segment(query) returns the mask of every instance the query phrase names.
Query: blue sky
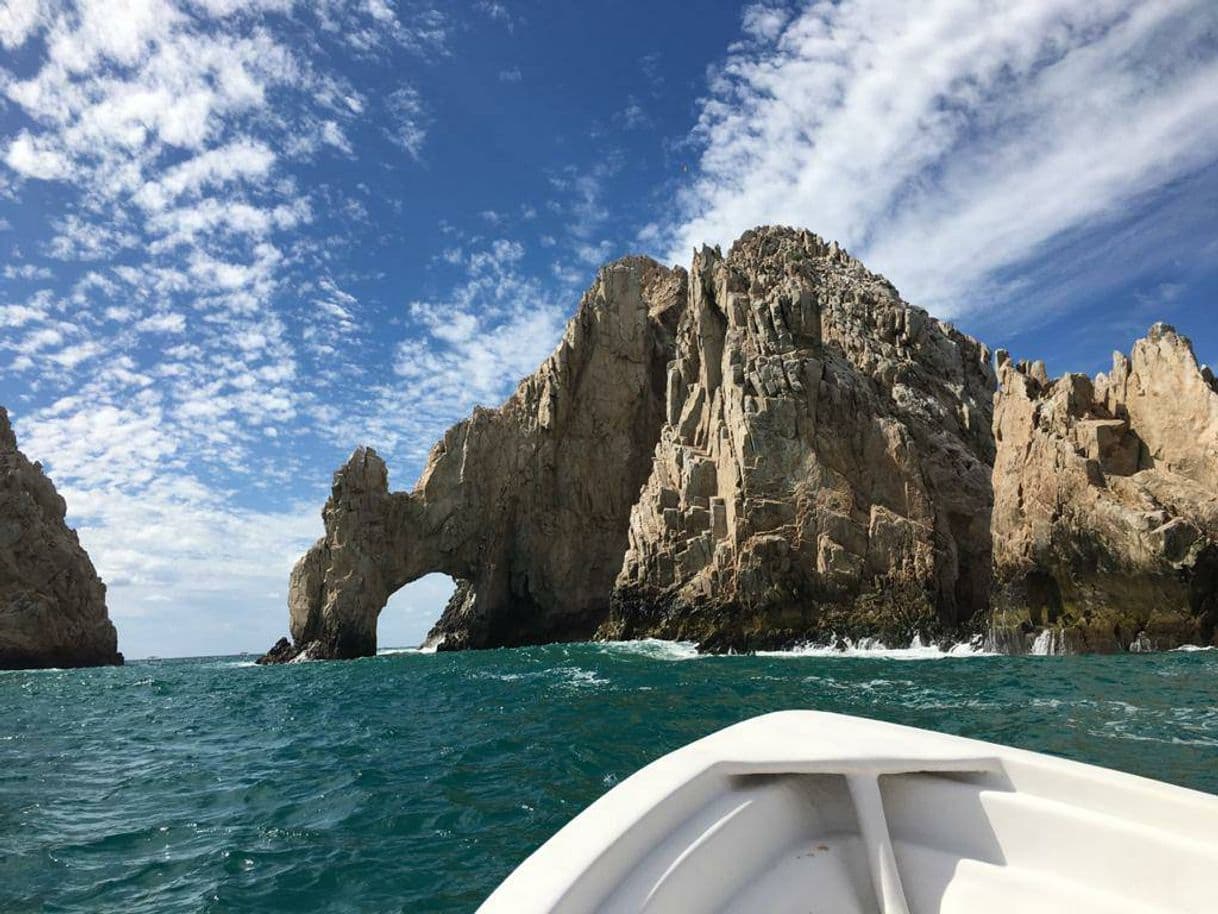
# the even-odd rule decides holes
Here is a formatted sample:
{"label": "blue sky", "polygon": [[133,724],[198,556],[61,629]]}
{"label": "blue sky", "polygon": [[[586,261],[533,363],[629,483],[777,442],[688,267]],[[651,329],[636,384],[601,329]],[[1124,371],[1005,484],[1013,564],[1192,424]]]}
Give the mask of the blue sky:
{"label": "blue sky", "polygon": [[[24,451],[47,465],[104,580],[123,648],[131,657],[261,650],[286,629],[285,582],[292,561],[317,534],[330,473],[359,442],[386,455],[395,487],[409,487],[434,439],[476,403],[494,405],[550,351],[598,263],[634,251],[685,264],[695,243],[722,243],[759,222],[798,223],[841,242],[894,282],[906,297],[1017,356],[1044,357],[1052,370],[1097,371],[1155,320],[1168,319],[1193,338],[1201,361],[1218,362],[1218,9],[1209,0],[985,3],[974,0],[844,0],[838,4],[616,3],[611,9],[545,2],[390,3],[386,0],[143,0],[77,3],[10,0],[0,10],[0,400],[12,412]],[[441,608],[449,583],[427,578],[397,595],[381,621],[382,644],[416,642]]]}

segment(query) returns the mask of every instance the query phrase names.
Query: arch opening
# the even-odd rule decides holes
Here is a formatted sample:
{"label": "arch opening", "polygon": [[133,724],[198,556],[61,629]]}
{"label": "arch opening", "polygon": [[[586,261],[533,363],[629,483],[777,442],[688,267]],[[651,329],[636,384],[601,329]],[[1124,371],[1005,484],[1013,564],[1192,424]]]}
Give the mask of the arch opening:
{"label": "arch opening", "polygon": [[405,585],[390,595],[377,620],[377,637],[378,653],[390,652],[396,649],[419,647],[440,616],[456,588],[456,581],[447,574],[436,572],[424,575]]}

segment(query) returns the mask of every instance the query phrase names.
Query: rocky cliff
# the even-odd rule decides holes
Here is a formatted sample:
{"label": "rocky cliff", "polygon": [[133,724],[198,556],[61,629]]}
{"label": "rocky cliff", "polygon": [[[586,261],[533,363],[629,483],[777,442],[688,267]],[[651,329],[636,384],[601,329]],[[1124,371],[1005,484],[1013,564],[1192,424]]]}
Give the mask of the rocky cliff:
{"label": "rocky cliff", "polygon": [[1038,638],[1041,650],[1074,652],[1164,649],[1187,643],[1212,643],[1218,615],[1218,394],[1212,374],[1198,365],[1188,340],[1160,323],[1134,345],[1130,358],[1114,353],[1112,371],[1094,378],[1072,373],[1051,381],[1040,363],[1014,363],[1001,351],[998,356],[1001,390],[996,402],[993,533],[996,582],[992,636],[997,646],[1013,652],[1027,651]]}
{"label": "rocky cliff", "polygon": [[689,302],[678,327],[677,356],[667,372],[665,422],[648,481],[631,514],[628,548],[615,587],[612,614],[600,631],[606,637],[660,636],[695,640],[713,650],[777,647],[836,634],[869,634],[906,643],[916,631],[953,630],[987,604],[990,581],[991,417],[994,377],[986,347],[901,301],[891,285],[837,248],[806,232],[769,230],[746,233],[725,256],[705,248],[693,258]]}
{"label": "rocky cliff", "polygon": [[20,452],[6,411],[0,406],[0,669],[92,666],[123,663],[117,648],[117,634],[107,615],[104,587],[73,530],[65,525],[66,504],[38,463],[32,463]]}
{"label": "rocky cliff", "polygon": [[1218,436],[1213,378],[1197,365],[1187,341],[1161,326],[1095,382],[1073,375],[1052,383],[1040,368],[999,359],[998,377],[985,346],[902,301],[891,285],[837,247],[804,230],[768,228],[747,232],[724,256],[718,249],[697,251],[690,274],[635,257],[603,267],[553,355],[497,410],[478,409],[439,441],[412,492],[389,492],[385,464],[363,447],[339,470],[323,513],[326,533],[293,570],[289,597],[293,642],[282,641],[265,659],[359,656],[375,651],[376,618],[391,592],[429,571],[447,572],[459,586],[427,641],[443,650],[557,640],[657,636],[696,640],[706,650],[746,650],[842,636],[877,636],[893,644],[918,633],[947,638],[987,631],[1002,649],[1024,650],[1039,636],[1076,650],[1136,649],[1212,640],[1217,586],[1214,555]]}

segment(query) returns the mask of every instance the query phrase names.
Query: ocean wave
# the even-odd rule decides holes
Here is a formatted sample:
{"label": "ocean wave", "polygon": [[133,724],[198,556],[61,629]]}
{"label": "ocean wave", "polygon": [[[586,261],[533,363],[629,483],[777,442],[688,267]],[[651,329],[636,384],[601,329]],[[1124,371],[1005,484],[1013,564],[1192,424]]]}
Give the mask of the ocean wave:
{"label": "ocean wave", "polygon": [[651,659],[669,661],[678,661],[698,659],[707,656],[698,652],[695,642],[673,641],[651,638],[632,641],[618,641],[602,642],[597,645],[608,652],[633,654]]}
{"label": "ocean wave", "polygon": [[927,644],[917,635],[907,647],[890,647],[877,639],[865,638],[854,641],[850,639],[835,639],[835,643],[830,645],[808,644],[781,651],[757,651],[756,656],[796,659],[810,657],[858,657],[878,659],[917,660],[988,656],[999,656],[994,652],[985,650],[978,640],[953,644],[946,650],[934,644]]}

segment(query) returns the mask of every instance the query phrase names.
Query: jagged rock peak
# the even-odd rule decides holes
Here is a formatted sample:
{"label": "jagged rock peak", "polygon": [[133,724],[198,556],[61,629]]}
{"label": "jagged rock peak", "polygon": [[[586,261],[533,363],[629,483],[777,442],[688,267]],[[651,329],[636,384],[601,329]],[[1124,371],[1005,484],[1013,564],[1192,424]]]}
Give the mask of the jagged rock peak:
{"label": "jagged rock peak", "polygon": [[631,514],[630,545],[616,583],[613,613],[600,633],[607,637],[692,637],[711,650],[785,645],[857,629],[907,638],[914,627],[954,626],[987,605],[989,577],[989,465],[993,452],[990,416],[994,378],[985,347],[902,301],[890,283],[809,231],[765,227],[745,233],[724,256],[706,247],[694,255],[689,301],[677,330],[677,354],[667,374],[666,419],[647,486]]}
{"label": "jagged rock peak", "polygon": [[11,452],[17,450],[17,444],[15,434],[12,428],[7,411],[2,407],[0,407],[0,452]]}
{"label": "jagged rock peak", "polygon": [[117,634],[109,619],[105,603],[105,588],[73,530],[65,524],[66,504],[38,463],[31,463],[19,450],[6,410],[0,406],[0,668],[27,668],[91,666],[122,663],[122,656],[117,650]]}
{"label": "jagged rock peak", "polygon": [[1073,372],[1051,380],[1040,365],[1000,360],[995,412],[994,527],[996,585],[993,636],[1005,649],[1025,650],[1043,633],[1063,650],[1110,651],[1211,642],[1218,617],[1218,391],[1195,358],[1190,341],[1165,324],[1155,324],[1128,356],[1114,352],[1112,369],[1093,378]]}

